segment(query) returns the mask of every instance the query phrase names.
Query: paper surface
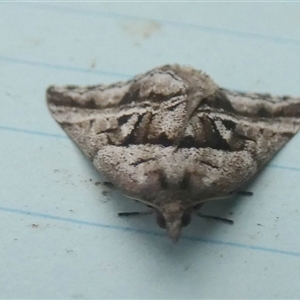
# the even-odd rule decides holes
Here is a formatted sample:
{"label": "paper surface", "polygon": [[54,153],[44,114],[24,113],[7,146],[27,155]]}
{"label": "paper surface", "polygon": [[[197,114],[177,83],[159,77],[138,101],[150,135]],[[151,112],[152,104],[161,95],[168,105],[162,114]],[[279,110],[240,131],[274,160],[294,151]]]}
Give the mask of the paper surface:
{"label": "paper surface", "polygon": [[213,202],[206,210],[235,220],[235,226],[195,218],[184,231],[181,241],[174,245],[157,225],[153,217],[117,218],[117,212],[145,209],[143,205],[134,202],[99,182],[105,181],[51,117],[46,107],[45,90],[51,84],[72,84],[85,85],[121,81],[165,63],[186,64],[205,71],[221,86],[244,91],[267,92],[274,94],[300,95],[300,63],[299,56],[300,38],[299,3],[41,3],[0,3],[0,167],[0,228],[0,298],[38,299],[47,298],[134,298],[139,299],[186,298],[300,298],[300,184],[300,135],[295,136],[271,162],[249,188],[255,195],[250,198],[240,196],[237,200]]}

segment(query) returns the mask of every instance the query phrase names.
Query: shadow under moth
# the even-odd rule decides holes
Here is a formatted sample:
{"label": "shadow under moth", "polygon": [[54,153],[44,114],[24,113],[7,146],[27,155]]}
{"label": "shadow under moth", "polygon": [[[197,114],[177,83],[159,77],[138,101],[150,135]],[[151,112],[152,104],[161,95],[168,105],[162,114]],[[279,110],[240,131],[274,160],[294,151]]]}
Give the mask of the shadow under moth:
{"label": "shadow under moth", "polygon": [[[180,236],[182,228],[190,223],[192,213],[203,217],[199,211],[204,203],[211,200],[231,197],[249,181],[300,128],[300,98],[272,96],[268,94],[244,93],[230,90],[220,87],[205,73],[188,67],[176,65],[165,65],[135,77],[131,80],[108,85],[98,85],[85,87],[69,86],[50,86],[47,91],[47,100],[51,114],[69,136],[91,160],[96,168],[101,173],[127,196],[145,203],[156,214],[158,226],[166,228],[173,241],[177,241]],[[146,214],[133,212],[122,215]],[[227,220],[217,217],[210,217],[216,219]]]}

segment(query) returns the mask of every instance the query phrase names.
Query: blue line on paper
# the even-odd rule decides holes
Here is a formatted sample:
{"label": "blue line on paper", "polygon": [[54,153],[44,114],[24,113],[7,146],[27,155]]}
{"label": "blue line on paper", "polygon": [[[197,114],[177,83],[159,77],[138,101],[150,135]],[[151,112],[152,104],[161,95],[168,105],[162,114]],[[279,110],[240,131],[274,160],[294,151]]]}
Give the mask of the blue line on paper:
{"label": "blue line on paper", "polygon": [[[162,24],[182,28],[187,28],[218,34],[237,37],[241,38],[261,40],[273,42],[281,44],[292,44],[298,46],[300,45],[300,40],[291,38],[287,38],[278,36],[273,36],[262,34],[241,31],[229,29],[213,27],[199,24],[168,20],[156,18],[150,18],[124,14],[118,13],[95,11],[84,9],[78,9],[71,7],[64,7],[50,4],[34,3],[35,4],[30,6],[22,4],[24,8],[31,8],[46,10],[50,10],[58,12],[62,12],[68,14],[75,14],[83,16],[94,17],[98,18],[103,17],[121,20],[125,20],[148,21],[153,21],[158,22]],[[18,5],[22,5],[19,2]]]}
{"label": "blue line on paper", "polygon": [[[105,224],[101,223],[88,221],[72,218],[64,217],[43,213],[34,212],[25,210],[6,207],[0,206],[0,211],[30,216],[39,218],[56,220],[57,221],[66,222],[80,225],[97,227],[102,228],[127,232],[131,232],[143,234],[148,234],[157,236],[161,237],[166,235],[165,234],[151,231],[138,229],[127,227],[121,227],[121,226]],[[267,252],[276,254],[280,254],[300,257],[300,252],[289,251],[272,248],[245,244],[239,243],[222,241],[203,238],[197,237],[186,236],[182,236],[182,240],[183,239],[195,242],[200,242],[218,245],[227,246],[238,248],[243,248],[243,249],[259,251]]]}

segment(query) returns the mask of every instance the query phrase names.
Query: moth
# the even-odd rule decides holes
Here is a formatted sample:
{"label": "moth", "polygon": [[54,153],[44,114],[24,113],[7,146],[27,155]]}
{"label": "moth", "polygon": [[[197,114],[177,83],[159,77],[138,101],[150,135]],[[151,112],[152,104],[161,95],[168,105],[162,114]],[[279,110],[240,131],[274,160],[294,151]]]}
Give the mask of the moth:
{"label": "moth", "polygon": [[[166,230],[173,241],[177,241],[180,236],[182,228],[190,223],[192,214],[202,215],[199,211],[204,203],[212,200],[231,197],[241,189],[274,155],[300,128],[300,98],[272,96],[268,94],[244,93],[223,88],[217,85],[209,76],[202,72],[189,67],[176,65],[166,65],[153,69],[126,82],[119,82],[109,85],[97,85],[84,87],[70,86],[50,86],[47,90],[47,99],[49,110],[54,118],[69,136],[92,162],[95,168],[127,196],[145,203],[156,215],[158,225]],[[138,214],[134,212],[122,215]]]}

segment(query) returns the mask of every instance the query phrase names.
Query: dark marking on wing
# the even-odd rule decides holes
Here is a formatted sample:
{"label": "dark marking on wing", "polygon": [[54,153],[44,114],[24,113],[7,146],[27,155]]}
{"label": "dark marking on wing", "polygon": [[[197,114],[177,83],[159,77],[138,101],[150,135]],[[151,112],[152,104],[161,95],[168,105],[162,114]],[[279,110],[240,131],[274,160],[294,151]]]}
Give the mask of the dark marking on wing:
{"label": "dark marking on wing", "polygon": [[118,125],[121,126],[127,122],[132,116],[133,115],[124,115],[118,118]]}
{"label": "dark marking on wing", "polygon": [[187,172],[185,172],[181,182],[180,183],[179,188],[182,190],[186,190],[188,189],[190,180],[191,174]]}
{"label": "dark marking on wing", "polygon": [[159,179],[160,185],[163,190],[166,190],[169,186],[166,175],[163,170],[160,170],[159,173]]}
{"label": "dark marking on wing", "polygon": [[169,139],[165,133],[162,133],[157,139],[153,141],[155,143],[153,144],[158,144],[163,146],[166,147],[171,146],[173,145],[173,141]]}
{"label": "dark marking on wing", "polygon": [[132,84],[131,88],[129,90],[122,98],[120,102],[120,105],[126,105],[131,103],[137,99],[139,98],[139,90],[140,92],[139,86],[135,85],[137,84]]}
{"label": "dark marking on wing", "polygon": [[155,161],[155,158],[143,159],[142,158],[140,159],[135,162],[130,164],[130,165],[135,166],[136,166],[143,163],[150,161]]}
{"label": "dark marking on wing", "polygon": [[206,144],[197,140],[192,136],[185,136],[180,142],[178,146],[178,148],[199,148],[204,146]]}
{"label": "dark marking on wing", "polygon": [[223,125],[229,130],[234,131],[236,127],[236,123],[230,120],[222,120]]}
{"label": "dark marking on wing", "polygon": [[210,121],[211,125],[213,129],[213,135],[209,136],[209,142],[212,148],[222,150],[227,151],[231,150],[231,148],[227,141],[224,139],[223,138],[218,129],[215,123],[215,120],[208,118]]}
{"label": "dark marking on wing", "polygon": [[220,90],[219,89],[216,93],[203,100],[201,103],[202,106],[206,105],[210,107],[211,108],[218,109],[222,109],[224,112],[224,110],[228,112],[235,112],[235,111],[225,93]]}
{"label": "dark marking on wing", "polygon": [[257,113],[257,117],[265,118],[269,118],[272,117],[272,113],[264,107],[261,107]]}

